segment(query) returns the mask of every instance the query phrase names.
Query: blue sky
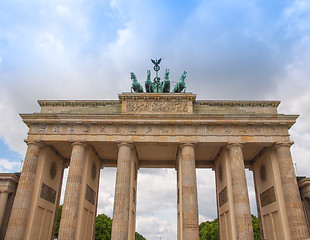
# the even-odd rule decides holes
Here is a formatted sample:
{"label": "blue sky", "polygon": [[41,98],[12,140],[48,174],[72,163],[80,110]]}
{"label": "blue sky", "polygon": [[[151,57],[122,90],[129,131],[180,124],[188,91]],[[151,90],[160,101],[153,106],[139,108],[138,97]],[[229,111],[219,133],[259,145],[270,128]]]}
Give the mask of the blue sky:
{"label": "blue sky", "polygon": [[[187,79],[187,91],[196,93],[198,99],[282,100],[279,113],[300,114],[298,121],[291,131],[292,138],[295,142],[292,151],[300,175],[310,175],[308,160],[310,153],[310,0],[279,1],[245,0],[226,1],[196,0],[181,1],[103,0],[99,1],[47,0],[0,0],[0,7],[0,154],[0,171],[18,171],[27,147],[23,141],[27,136],[27,128],[19,117],[19,113],[39,112],[38,99],[117,99],[117,94],[129,91],[131,83],[129,72],[135,72],[139,81],[144,81],[147,69],[152,69],[151,59],[163,58],[160,75],[164,74],[164,69],[169,67],[171,80],[176,82],[184,70],[188,71]],[[175,176],[173,170],[141,170],[139,176],[137,230],[150,239],[176,239],[175,198]],[[215,204],[214,190],[214,177],[212,171],[199,171],[198,177],[200,221],[216,217]],[[112,213],[115,170],[103,169],[98,212]],[[157,198],[150,202],[149,196],[153,196],[157,189],[153,184],[155,177],[160,182],[171,182],[171,185],[161,187],[164,194],[155,194]],[[249,189],[251,202],[255,201],[252,186]],[[251,186],[251,175],[247,178]]]}

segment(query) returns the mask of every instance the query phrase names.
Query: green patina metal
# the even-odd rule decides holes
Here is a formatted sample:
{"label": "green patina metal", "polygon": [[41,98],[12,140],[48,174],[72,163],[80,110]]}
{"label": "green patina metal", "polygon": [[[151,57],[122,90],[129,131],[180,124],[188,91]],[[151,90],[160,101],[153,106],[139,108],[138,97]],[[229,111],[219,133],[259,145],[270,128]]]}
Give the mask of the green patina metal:
{"label": "green patina metal", "polygon": [[170,74],[169,69],[166,69],[165,74],[164,80],[163,83],[163,92],[165,93],[169,93],[170,91],[170,87],[169,72]]}
{"label": "green patina metal", "polygon": [[147,93],[151,93],[154,92],[152,80],[151,82],[151,71],[149,70],[147,70],[147,78],[145,84],[145,89]]}
{"label": "green patina metal", "polygon": [[133,82],[132,81],[131,92],[133,91],[136,92],[143,92],[143,88],[139,82],[138,81],[136,76],[133,72],[129,73],[131,74],[131,79]]}
{"label": "green patina metal", "polygon": [[[152,83],[151,78],[151,71],[147,69],[147,77],[145,83],[145,91],[148,93],[169,93],[170,91],[170,84],[169,73],[170,73],[169,69],[166,69],[165,74],[164,81],[161,81],[159,75],[158,77],[158,72],[160,69],[159,63],[160,65],[162,58],[158,59],[160,60],[155,60],[151,59],[151,61],[154,65],[154,69],[156,73],[156,77],[154,79]],[[174,93],[179,93],[183,91],[184,92],[186,91],[186,87],[185,80],[187,72],[184,71],[179,81],[175,86],[173,90]],[[132,71],[131,73],[131,77],[132,81],[131,92],[143,92],[143,89],[141,85],[138,81],[136,76]]]}
{"label": "green patina metal", "polygon": [[184,71],[180,78],[180,80],[175,86],[173,92],[178,93],[183,92],[181,91],[185,92],[186,91],[186,87],[185,80],[187,73],[188,72]]}

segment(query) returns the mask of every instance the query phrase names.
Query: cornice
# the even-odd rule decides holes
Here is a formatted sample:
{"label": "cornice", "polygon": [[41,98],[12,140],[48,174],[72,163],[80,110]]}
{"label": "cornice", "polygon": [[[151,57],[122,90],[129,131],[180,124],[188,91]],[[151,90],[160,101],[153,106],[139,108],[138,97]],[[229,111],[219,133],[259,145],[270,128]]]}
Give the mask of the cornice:
{"label": "cornice", "polygon": [[195,100],[196,95],[192,94],[165,94],[164,96],[154,93],[146,95],[146,94],[140,95],[136,93],[128,93],[125,95],[119,95],[120,100],[38,100],[38,104],[42,107],[51,106],[64,107],[71,106],[69,107],[82,106],[100,106],[120,104],[122,100],[128,99],[137,100],[135,99],[152,100],[156,100],[163,99],[167,100],[180,99],[186,99],[193,100],[196,105],[221,106],[238,106],[243,107],[247,106],[254,107],[267,107],[269,106],[277,108],[281,102],[279,101],[260,101],[238,100]]}
{"label": "cornice", "polygon": [[118,95],[120,101],[133,100],[153,101],[155,100],[159,101],[162,100],[166,101],[175,100],[186,100],[195,101],[197,95],[190,92],[184,93],[134,93],[122,92],[124,93]]}
{"label": "cornice", "polygon": [[230,106],[230,107],[235,106],[246,107],[244,106],[251,107],[273,107],[277,108],[281,102],[282,101],[260,101],[242,100],[197,100],[193,103],[196,104],[200,105],[217,106]]}
{"label": "cornice", "polygon": [[118,100],[38,100],[39,105],[42,107],[53,106],[62,107],[66,107],[71,106],[69,107],[82,106],[98,106],[113,105],[122,103]]}
{"label": "cornice", "polygon": [[231,114],[217,114],[219,115],[208,114],[174,115],[167,114],[158,116],[151,114],[135,115],[137,114],[59,114],[37,113],[32,114],[20,114],[24,122],[29,126],[32,124],[41,123],[59,123],[63,124],[77,123],[94,124],[98,123],[115,124],[166,124],[187,125],[185,124],[199,125],[203,124],[210,125],[252,125],[257,124],[270,125],[286,125],[289,129],[295,122],[299,115],[269,114],[271,115],[263,114],[248,115],[246,114],[239,115]]}

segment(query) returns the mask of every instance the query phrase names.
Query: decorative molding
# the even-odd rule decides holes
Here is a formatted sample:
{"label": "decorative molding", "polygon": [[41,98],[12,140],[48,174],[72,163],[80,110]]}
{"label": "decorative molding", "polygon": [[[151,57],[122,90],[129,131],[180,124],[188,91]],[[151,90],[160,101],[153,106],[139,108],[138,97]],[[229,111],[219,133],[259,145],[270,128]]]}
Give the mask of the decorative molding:
{"label": "decorative molding", "polygon": [[38,100],[39,105],[42,107],[86,107],[91,106],[95,107],[96,106],[100,106],[113,105],[120,104],[120,101],[116,100]]}
{"label": "decorative molding", "polygon": [[183,113],[188,112],[189,109],[188,102],[186,101],[179,102],[175,101],[166,102],[160,101],[127,101],[126,104],[126,112],[178,112]]}
{"label": "decorative molding", "polygon": [[195,101],[196,95],[191,93],[177,93],[153,94],[155,93],[149,94],[144,94],[146,93],[140,94],[124,93],[119,95],[119,98],[122,103],[122,113],[144,113],[159,114],[163,113],[167,114],[193,113],[193,102]]}
{"label": "decorative molding", "polygon": [[279,101],[254,101],[228,100],[199,100],[195,101],[195,104],[201,105],[216,106],[230,106],[230,107],[234,106],[243,107],[249,106],[250,107],[278,107],[281,102]]}
{"label": "decorative molding", "polygon": [[47,124],[33,124],[30,129],[30,134],[35,135],[134,135],[140,135],[151,136],[155,135],[188,136],[288,136],[288,132],[286,127],[282,125],[200,125],[192,124],[194,125],[184,124],[183,125],[177,124],[104,124],[83,124],[79,123],[75,124]]}

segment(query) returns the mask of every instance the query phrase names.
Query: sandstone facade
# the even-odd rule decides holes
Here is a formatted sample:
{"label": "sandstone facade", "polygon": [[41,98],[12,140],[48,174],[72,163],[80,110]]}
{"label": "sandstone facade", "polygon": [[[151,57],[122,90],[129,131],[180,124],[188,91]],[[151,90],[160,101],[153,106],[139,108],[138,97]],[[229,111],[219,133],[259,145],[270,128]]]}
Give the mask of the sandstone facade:
{"label": "sandstone facade", "polygon": [[112,234],[112,240],[134,239],[135,226],[137,179],[139,168],[175,168],[177,172],[178,206],[178,240],[199,239],[196,175],[196,168],[213,168],[216,173],[217,203],[219,216],[221,239],[253,239],[253,234],[244,168],[249,168],[253,171],[256,188],[257,203],[263,237],[267,239],[304,239],[309,237],[305,216],[300,199],[289,147],[291,143],[288,130],[295,122],[298,116],[279,114],[277,108],[280,102],[274,101],[196,101],[196,95],[189,93],[124,93],[119,95],[119,101],[58,101],[39,101],[41,112],[21,115],[29,128],[28,149],[5,240],[22,239],[47,239],[53,236],[54,221],[59,201],[63,169],[70,165],[63,209],[63,219],[60,225],[59,239],[92,239],[94,235],[94,226],[98,197],[99,169],[105,167],[117,167]]}

